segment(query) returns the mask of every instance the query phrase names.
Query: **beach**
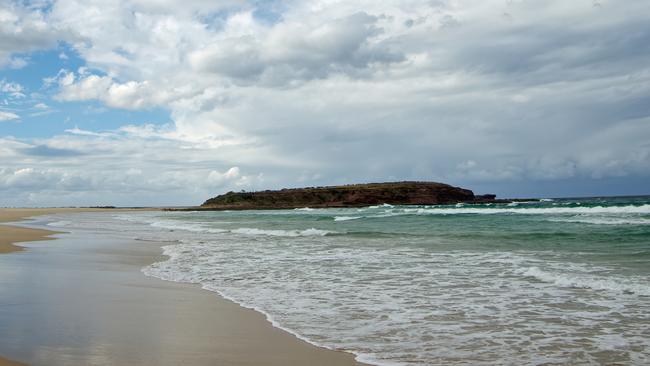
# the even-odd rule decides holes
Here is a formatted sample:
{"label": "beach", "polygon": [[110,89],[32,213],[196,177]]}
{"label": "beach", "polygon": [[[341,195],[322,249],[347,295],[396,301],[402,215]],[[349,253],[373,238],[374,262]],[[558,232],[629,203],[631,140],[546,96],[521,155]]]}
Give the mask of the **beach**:
{"label": "beach", "polygon": [[[401,206],[385,204],[360,208],[303,208],[288,210],[149,212],[119,215],[100,223],[103,228],[118,228],[130,237],[167,242],[163,249],[169,258],[146,267],[142,271],[149,276],[177,282],[198,283],[206,289],[265,314],[274,324],[318,345],[353,352],[360,361],[382,366],[453,365],[617,364],[646,365],[650,360],[650,339],[647,332],[650,310],[648,232],[650,220],[650,196],[567,199],[551,199],[506,203]],[[94,229],[99,223],[89,215],[87,220],[57,223],[56,229]]]}
{"label": "beach", "polygon": [[[0,225],[0,254],[15,252],[24,250],[22,246],[13,245],[16,243],[40,240],[47,240],[49,235],[55,234],[55,232],[46,230],[31,229],[13,226]],[[0,223],[19,221],[31,216],[41,215],[56,212],[63,212],[68,211],[73,212],[72,209],[20,209],[0,209]]]}
{"label": "beach", "polygon": [[[143,275],[140,269],[156,261],[166,260],[161,253],[161,243],[114,237],[108,232],[75,231],[71,234],[61,234],[65,229],[55,231],[0,225],[3,253],[0,257],[0,325],[3,335],[0,340],[0,365],[20,365],[11,361],[19,361],[29,365],[276,365],[359,365],[351,354],[329,350],[311,345],[282,330],[272,326],[261,313],[241,307],[195,285],[164,281]],[[1,209],[0,218],[3,222],[12,222],[31,216],[55,214],[85,215],[74,209]]]}
{"label": "beach", "polygon": [[100,210],[96,212],[44,212],[18,226],[36,230],[34,239],[49,234],[52,240],[21,242],[25,250],[0,255],[0,356],[31,365],[358,365],[357,361],[379,366],[531,364],[648,364],[650,343],[647,331],[650,309],[648,233],[650,221],[650,196],[628,197],[549,199],[526,202],[418,206],[380,205],[358,208],[228,211]]}

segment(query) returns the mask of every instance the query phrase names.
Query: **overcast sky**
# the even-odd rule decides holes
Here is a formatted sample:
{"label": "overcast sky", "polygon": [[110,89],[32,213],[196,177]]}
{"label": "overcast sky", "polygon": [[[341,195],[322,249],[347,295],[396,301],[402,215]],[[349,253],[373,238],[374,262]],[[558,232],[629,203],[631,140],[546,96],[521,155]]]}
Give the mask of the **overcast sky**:
{"label": "overcast sky", "polygon": [[285,1],[141,0],[0,1],[0,206],[87,205],[192,205],[226,191],[400,180],[433,180],[508,197],[650,194],[650,2],[646,0],[354,0]]}

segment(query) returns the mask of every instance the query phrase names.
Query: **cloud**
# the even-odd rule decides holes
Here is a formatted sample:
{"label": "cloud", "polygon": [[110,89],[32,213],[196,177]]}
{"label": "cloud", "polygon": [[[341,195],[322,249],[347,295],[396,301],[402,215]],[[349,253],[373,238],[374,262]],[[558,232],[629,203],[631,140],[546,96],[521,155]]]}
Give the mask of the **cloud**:
{"label": "cloud", "polygon": [[210,172],[207,179],[211,184],[215,184],[220,185],[225,181],[239,178],[240,174],[240,171],[238,167],[232,167],[223,173],[214,170]]}
{"label": "cloud", "polygon": [[27,64],[27,60],[21,57],[11,56],[17,53],[23,53],[55,46],[58,38],[64,36],[64,32],[54,27],[47,21],[46,17],[45,10],[38,7],[24,7],[15,1],[5,0],[0,0],[0,67],[7,65],[13,68],[22,68]]}
{"label": "cloud", "polygon": [[148,98],[149,90],[147,81],[141,82],[131,81],[121,84],[114,81],[110,77],[106,76],[91,75],[75,78],[74,73],[66,73],[58,80],[61,86],[61,90],[57,97],[58,100],[65,101],[100,100],[110,107],[126,109],[139,109],[154,105]]}
{"label": "cloud", "polygon": [[47,169],[43,170],[37,170],[33,168],[8,169],[4,168],[0,168],[0,186],[5,189],[10,187],[16,189],[44,189],[48,187],[52,187],[63,180],[63,174]]}
{"label": "cloud", "polygon": [[79,152],[72,149],[53,148],[46,145],[37,145],[31,147],[25,148],[21,150],[22,154],[30,156],[49,157],[53,158],[58,157],[64,157],[79,156],[84,154]]}
{"label": "cloud", "polygon": [[[189,54],[190,65],[199,72],[215,73],[237,80],[258,81],[265,85],[277,85],[281,86],[296,80],[308,80],[316,78],[325,78],[331,74],[340,73],[354,75],[372,64],[383,64],[402,61],[405,56],[393,51],[375,38],[384,31],[376,26],[378,18],[361,11],[344,17],[327,21],[320,20],[311,22],[285,22],[266,29],[261,26],[255,26],[250,12],[231,17],[222,37],[212,44]],[[253,33],[243,33],[236,30],[242,27],[242,23],[254,25],[248,28]]]}
{"label": "cloud", "polygon": [[[124,130],[116,130],[99,133],[90,132],[75,128],[67,134],[29,143],[14,139],[0,139],[0,189],[3,193],[1,205],[31,205],[35,198],[40,205],[93,205],[102,203],[120,205],[169,205],[180,204],[184,201],[198,203],[213,195],[235,189],[248,189],[261,185],[262,178],[249,163],[245,169],[231,164],[239,150],[228,147],[214,148],[197,146],[177,139],[161,138],[152,131],[148,136]],[[222,157],[215,160],[215,155]],[[179,196],[186,196],[182,201]]]}
{"label": "cloud", "polygon": [[27,58],[19,57],[11,57],[7,63],[9,68],[14,69],[20,69],[28,65],[29,61]]}
{"label": "cloud", "polygon": [[3,111],[0,110],[0,121],[6,121],[15,120],[21,118],[16,114],[11,112]]}
{"label": "cloud", "polygon": [[13,82],[8,82],[5,80],[0,80],[0,92],[8,94],[10,98],[15,99],[23,98],[27,95],[24,94],[25,89],[21,84]]}
{"label": "cloud", "polygon": [[94,136],[98,137],[110,135],[106,133],[100,133],[79,129],[78,127],[74,127],[76,128],[64,130],[66,131],[63,132],[75,135],[88,136]]}
{"label": "cloud", "polygon": [[[67,129],[65,134],[37,140],[25,140],[28,150],[12,149],[12,161],[0,160],[12,173],[27,168],[49,175],[77,175],[89,191],[116,192],[114,198],[132,202],[127,196],[153,198],[141,192],[157,192],[175,203],[197,203],[221,189],[274,187],[399,179],[439,180],[472,187],[540,187],[545,183],[626,178],[647,182],[650,176],[650,59],[647,0],[630,0],[623,3],[551,0],[542,5],[528,1],[425,1],[409,0],[334,2],[330,1],[280,2],[146,0],[121,2],[58,0],[46,10],[9,6],[10,24],[34,29],[23,48],[14,43],[0,54],[2,60],[33,49],[52,47],[52,37],[65,42],[87,63],[81,70],[63,70],[43,81],[58,102],[99,101],[107,107],[131,110],[161,108],[169,112],[172,123],[157,126],[147,121],[122,121],[122,128]],[[28,152],[39,146],[82,152],[82,156],[47,156],[39,163]],[[8,26],[0,32],[0,39],[18,37]]]}

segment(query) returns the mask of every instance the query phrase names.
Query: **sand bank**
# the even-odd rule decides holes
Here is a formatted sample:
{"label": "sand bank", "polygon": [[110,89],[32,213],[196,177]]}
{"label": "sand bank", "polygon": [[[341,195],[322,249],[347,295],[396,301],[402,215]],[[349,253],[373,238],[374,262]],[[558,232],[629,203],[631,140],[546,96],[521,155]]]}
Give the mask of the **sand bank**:
{"label": "sand bank", "polygon": [[[24,250],[22,246],[13,245],[16,243],[52,239],[47,236],[56,234],[56,232],[47,230],[37,229],[31,229],[6,225],[0,225],[0,254]],[[15,222],[23,220],[29,217],[57,213],[90,212],[100,211],[102,209],[82,208],[0,208],[0,223]]]}
{"label": "sand bank", "polygon": [[251,365],[287,366],[294,365],[359,365],[351,354],[318,348],[272,326],[261,314],[241,307],[195,285],[168,282],[144,276],[139,269],[154,261],[161,260],[161,244],[112,238],[104,233],[72,233],[59,236],[58,240],[23,244],[30,249],[25,254],[0,256],[0,329],[4,330],[0,342],[0,354],[13,360],[19,360],[33,366],[44,365]]}
{"label": "sand bank", "polygon": [[[14,245],[15,243],[49,239],[47,236],[56,233],[51,231],[43,230],[28,229],[4,225],[0,225],[0,254],[24,250],[22,247]],[[0,209],[0,223],[7,222],[12,222],[19,221],[25,218],[32,216],[48,214],[53,212],[53,210],[43,209]]]}
{"label": "sand bank", "polygon": [[46,236],[54,234],[57,232],[45,230],[29,229],[10,226],[0,225],[0,254],[21,251],[25,249],[24,248],[13,244],[16,243],[52,239]]}

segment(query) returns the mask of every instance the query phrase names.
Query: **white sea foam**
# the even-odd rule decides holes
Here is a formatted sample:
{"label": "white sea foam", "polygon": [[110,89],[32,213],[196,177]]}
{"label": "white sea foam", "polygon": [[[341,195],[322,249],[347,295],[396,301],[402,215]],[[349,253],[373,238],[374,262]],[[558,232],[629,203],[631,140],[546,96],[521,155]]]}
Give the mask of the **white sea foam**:
{"label": "white sea foam", "polygon": [[392,208],[396,206],[390,204],[384,203],[380,205],[377,205],[366,207],[371,209],[382,208]]}
{"label": "white sea foam", "polygon": [[252,228],[239,228],[232,230],[229,231],[236,234],[251,235],[261,235],[283,237],[299,237],[320,236],[324,236],[330,234],[334,234],[334,232],[312,228],[303,230],[275,230]]}
{"label": "white sea foam", "polygon": [[543,215],[545,220],[559,222],[569,222],[599,225],[645,225],[650,223],[650,218],[642,216],[650,214],[650,205],[603,206],[587,207],[569,207],[563,206],[541,207],[531,207],[523,206],[518,203],[513,203],[500,207],[470,207],[466,206],[440,207],[431,206],[427,207],[390,207],[376,206],[373,210],[365,209],[356,212],[363,212],[364,216],[334,216],[334,221],[343,221],[361,218],[382,218],[409,215],[427,216],[444,215]]}
{"label": "white sea foam", "polygon": [[[152,226],[162,228],[169,230],[180,230],[198,233],[209,233],[213,234],[222,233],[230,233],[243,235],[256,236],[295,237],[322,236],[330,234],[336,234],[336,232],[312,228],[301,230],[292,230],[266,229],[243,227],[234,229],[217,228],[196,223],[165,220],[163,221],[155,221],[149,224]],[[219,222],[222,224],[226,222]]]}
{"label": "white sea foam", "polygon": [[72,222],[63,220],[64,221],[59,221],[51,222],[46,224],[47,226],[58,227],[65,227],[71,225]]}
{"label": "white sea foam", "polygon": [[162,228],[170,230],[181,230],[194,232],[213,233],[221,233],[229,231],[224,229],[206,227],[205,225],[185,222],[167,220],[164,221],[157,221],[150,223],[151,226],[156,227]]}
{"label": "white sea foam", "polygon": [[363,218],[363,216],[335,216],[334,219],[334,221],[347,221],[359,219]]}
{"label": "white sea foam", "polygon": [[[394,247],[365,247],[343,238],[333,247],[322,241],[313,241],[306,237],[287,246],[280,236],[279,242],[240,241],[192,242],[164,247],[171,259],[143,269],[146,274],[168,280],[197,283],[246,307],[262,312],[275,325],[315,345],[355,352],[358,360],[379,365],[462,364],[471,359],[473,364],[527,364],[532,359],[543,359],[553,363],[575,362],[579,356],[564,346],[575,337],[580,337],[585,352],[601,352],[600,338],[620,331],[629,347],[622,350],[637,360],[650,361],[650,341],[639,326],[638,319],[648,319],[650,304],[641,297],[647,295],[648,287],[642,278],[605,277],[601,268],[538,259],[526,253],[474,252],[431,252],[425,249],[406,246]],[[530,342],[530,334],[537,334],[544,330],[545,338]],[[558,323],[552,319],[567,319]]]}
{"label": "white sea foam", "polygon": [[605,216],[587,216],[584,215],[580,216],[574,216],[562,218],[553,218],[548,221],[558,222],[579,223],[598,225],[650,225],[650,218],[636,217]]}
{"label": "white sea foam", "polygon": [[611,277],[613,276],[606,277],[585,273],[550,271],[546,271],[542,270],[538,267],[530,267],[528,268],[521,268],[515,271],[517,273],[521,275],[535,278],[541,281],[551,283],[561,287],[567,287],[609,291],[616,293],[623,293],[636,294],[646,296],[650,296],[650,286],[645,278],[633,278]]}
{"label": "white sea foam", "polygon": [[610,206],[580,207],[514,207],[492,208],[438,208],[434,207],[420,208],[408,208],[402,209],[404,213],[430,215],[440,214],[444,215],[459,214],[533,214],[537,215],[554,214],[650,214],[650,204],[642,205]]}
{"label": "white sea foam", "polygon": [[[452,211],[474,209],[527,210],[521,205],[517,207],[384,207],[343,210],[319,210],[314,214],[297,215],[291,210],[270,215],[259,213],[259,225],[247,213],[244,219],[251,226],[237,227],[235,216],[213,215],[202,221],[177,219],[163,214],[143,216],[140,232],[182,242],[164,248],[170,259],[144,268],[144,274],[168,280],[197,283],[207,289],[264,314],[273,324],[315,345],[354,352],[358,360],[377,365],[531,364],[536,363],[565,364],[599,364],[611,362],[650,364],[650,340],[643,325],[650,322],[650,291],[647,276],[630,275],[603,264],[582,262],[567,258],[566,252],[475,249],[439,249],[436,236],[425,239],[415,236],[366,238],[347,235],[329,236],[331,228],[369,227],[374,221],[365,218],[398,216],[394,229],[401,232],[410,219],[423,220],[412,215],[439,215],[425,212],[432,209]],[[648,208],[628,205],[617,208],[619,213],[590,211],[586,213],[568,212],[539,216],[542,223],[557,219],[631,218],[644,219],[645,213],[630,213]],[[196,231],[178,230],[156,234],[155,222],[176,226],[195,225]],[[212,233],[204,231],[227,220],[229,231]],[[291,215],[291,225],[296,228],[302,219],[304,229],[290,229],[282,224],[282,215]],[[364,217],[363,221],[351,221],[343,226],[334,222],[341,217]],[[393,218],[374,222],[383,230],[390,231]],[[546,208],[577,209],[560,205]],[[138,225],[136,219],[124,226]]]}

